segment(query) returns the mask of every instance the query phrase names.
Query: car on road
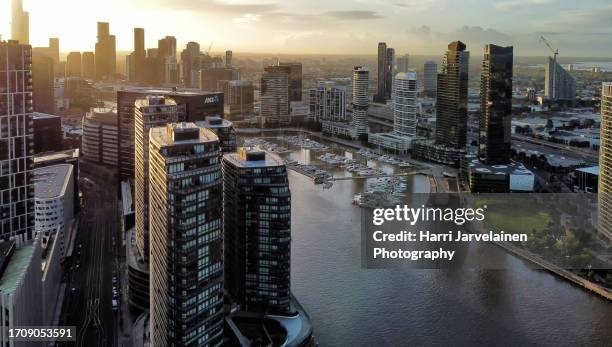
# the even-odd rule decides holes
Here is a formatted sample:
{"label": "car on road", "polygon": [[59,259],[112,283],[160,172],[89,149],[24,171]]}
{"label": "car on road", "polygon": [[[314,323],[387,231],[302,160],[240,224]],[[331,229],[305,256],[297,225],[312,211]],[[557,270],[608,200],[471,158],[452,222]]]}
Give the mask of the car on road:
{"label": "car on road", "polygon": [[112,310],[115,312],[119,311],[118,310],[118,301],[115,299],[113,299],[112,302]]}
{"label": "car on road", "polygon": [[83,178],[82,180],[83,182],[85,187],[89,189],[90,189],[94,186],[94,182],[87,178]]}

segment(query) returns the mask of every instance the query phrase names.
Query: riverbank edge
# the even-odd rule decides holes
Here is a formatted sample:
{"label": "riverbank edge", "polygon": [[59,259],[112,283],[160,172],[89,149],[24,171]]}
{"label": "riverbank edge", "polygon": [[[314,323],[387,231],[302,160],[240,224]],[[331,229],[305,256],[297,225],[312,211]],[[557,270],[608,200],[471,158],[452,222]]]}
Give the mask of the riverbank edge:
{"label": "riverbank edge", "polygon": [[[505,242],[496,242],[492,241],[492,243],[512,254],[522,259],[538,265],[550,273],[568,281],[573,284],[591,292],[609,301],[612,301],[612,293],[604,288],[555,265],[539,257],[532,253]],[[302,132],[325,140],[356,149],[367,149],[367,147],[345,140],[333,137],[326,138],[319,133],[304,129],[297,128],[273,129],[252,129],[245,129],[244,134],[255,135],[258,133],[285,131],[298,132]],[[438,193],[438,186],[435,178],[431,175],[427,175],[430,187],[430,193]]]}
{"label": "riverbank edge", "polygon": [[600,296],[600,297],[612,302],[612,293],[606,289],[571,272],[553,264],[528,251],[522,249],[506,242],[493,242],[492,243],[525,260],[533,263],[541,267],[551,273],[572,283]]}

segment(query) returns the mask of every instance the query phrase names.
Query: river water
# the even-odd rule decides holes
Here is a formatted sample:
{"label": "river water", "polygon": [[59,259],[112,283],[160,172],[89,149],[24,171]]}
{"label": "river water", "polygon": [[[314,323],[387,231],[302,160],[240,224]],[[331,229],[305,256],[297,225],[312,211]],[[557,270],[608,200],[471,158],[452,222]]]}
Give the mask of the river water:
{"label": "river water", "polygon": [[[468,345],[481,344],[489,346],[507,345],[518,346],[530,345],[569,346],[587,345],[602,346],[612,344],[612,304],[544,271],[531,269],[527,263],[491,245],[482,244],[482,252],[493,252],[507,270],[365,270],[361,268],[360,251],[360,209],[351,204],[352,196],[363,189],[363,181],[336,181],[331,189],[315,186],[310,179],[290,170],[289,175],[292,194],[292,290],[311,317],[317,340],[321,346],[397,346],[420,345]],[[408,179],[408,187],[414,192],[427,192],[429,188],[426,177],[416,176]],[[291,152],[291,157],[305,163],[312,162],[319,153],[298,149]],[[334,170],[336,176],[349,175],[343,171]],[[385,171],[391,171],[389,165],[382,165]]]}

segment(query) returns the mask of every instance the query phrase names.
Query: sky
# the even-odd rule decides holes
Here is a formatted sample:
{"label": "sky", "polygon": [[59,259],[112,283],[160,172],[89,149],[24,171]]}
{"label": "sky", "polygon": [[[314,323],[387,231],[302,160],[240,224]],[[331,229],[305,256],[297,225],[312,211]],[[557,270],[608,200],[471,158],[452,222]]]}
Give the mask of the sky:
{"label": "sky", "polygon": [[[168,35],[176,36],[180,50],[189,41],[199,42],[205,52],[212,43],[212,51],[231,49],[237,52],[284,54],[376,54],[376,44],[383,40],[396,49],[396,54],[441,55],[450,41],[463,40],[474,54],[480,55],[486,43],[514,46],[515,56],[543,56],[550,53],[538,37],[543,34],[560,52],[560,56],[585,57],[612,57],[612,1],[607,0],[324,0],[23,0],[25,10],[30,12],[30,41],[35,46],[45,46],[49,37],[60,37],[60,49],[64,52],[93,50],[96,39],[96,21],[110,21],[111,32],[117,36],[117,50],[131,51],[133,46],[133,27],[144,27],[147,47],[156,47],[158,39]],[[0,33],[4,39],[10,37],[10,0],[0,0]]]}

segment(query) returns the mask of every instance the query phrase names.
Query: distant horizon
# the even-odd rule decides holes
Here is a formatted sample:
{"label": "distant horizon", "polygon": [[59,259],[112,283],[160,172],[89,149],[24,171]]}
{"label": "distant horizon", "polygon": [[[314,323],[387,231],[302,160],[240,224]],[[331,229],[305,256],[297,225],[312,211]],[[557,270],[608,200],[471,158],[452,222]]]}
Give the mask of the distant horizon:
{"label": "distant horizon", "polygon": [[[545,57],[550,51],[542,42],[540,35],[545,36],[555,49],[559,49],[561,57],[581,58],[612,58],[612,29],[609,24],[609,17],[612,7],[608,0],[584,0],[578,4],[569,0],[470,0],[467,4],[449,0],[337,0],[333,1],[309,0],[107,0],[102,7],[94,0],[23,0],[24,8],[30,15],[30,43],[36,47],[46,46],[49,37],[59,37],[61,52],[94,50],[96,39],[96,21],[110,22],[110,33],[117,36],[117,50],[130,52],[133,46],[133,27],[144,27],[147,47],[155,47],[157,40],[168,35],[177,37],[177,51],[181,51],[187,42],[197,40],[204,51],[211,43],[215,52],[229,49],[246,54],[307,55],[375,55],[377,42],[387,42],[389,47],[394,47],[398,56],[406,53],[425,56],[442,56],[449,42],[459,39],[466,43],[470,52],[481,52],[484,44],[514,45],[517,57]],[[10,1],[3,1],[4,6],[0,10],[0,33],[4,39],[10,37]]]}
{"label": "distant horizon", "polygon": [[[270,58],[283,56],[294,57],[314,57],[318,56],[327,57],[338,57],[349,58],[353,57],[358,58],[367,58],[376,59],[378,55],[367,53],[344,54],[342,53],[284,53],[262,52],[252,52],[232,50],[235,59],[236,55],[259,56],[269,56]],[[557,59],[561,63],[566,60],[587,59],[591,61],[599,59],[612,62],[612,56],[563,56],[559,55]],[[520,59],[544,59],[551,56],[549,55],[514,55],[515,58]],[[440,55],[432,54],[409,54],[409,57],[430,58],[442,58],[444,52],[440,52]],[[70,52],[93,52],[93,50],[71,51],[66,51],[60,50],[60,57],[65,58]],[[117,56],[124,56],[128,55],[133,51],[125,50],[117,50]],[[225,56],[225,50],[223,51],[214,51],[208,52],[212,56]],[[484,55],[476,55],[470,52],[470,58],[482,58]],[[46,46],[31,46],[34,48],[40,48]],[[180,53],[180,48],[176,50]],[[147,47],[150,48],[157,48],[155,47]]]}

